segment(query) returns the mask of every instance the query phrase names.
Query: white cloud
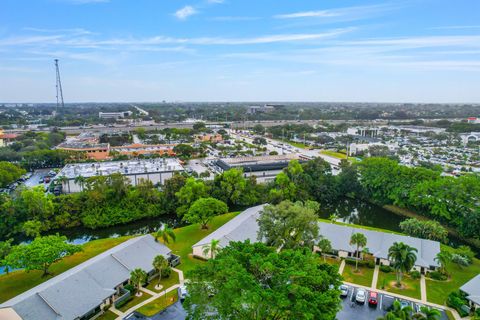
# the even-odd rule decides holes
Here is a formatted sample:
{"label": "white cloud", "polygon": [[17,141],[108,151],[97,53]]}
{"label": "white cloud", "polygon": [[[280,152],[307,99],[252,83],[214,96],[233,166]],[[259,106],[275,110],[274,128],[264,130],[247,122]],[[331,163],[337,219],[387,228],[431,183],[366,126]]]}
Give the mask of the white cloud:
{"label": "white cloud", "polygon": [[311,11],[299,12],[287,14],[283,14],[274,16],[275,18],[280,19],[302,18],[309,17],[332,17],[341,15],[337,12],[326,10],[322,10],[320,11]]}
{"label": "white cloud", "polygon": [[188,5],[178,10],[174,13],[175,17],[179,19],[180,20],[185,20],[189,17],[193,15],[198,13],[196,9],[193,7]]}

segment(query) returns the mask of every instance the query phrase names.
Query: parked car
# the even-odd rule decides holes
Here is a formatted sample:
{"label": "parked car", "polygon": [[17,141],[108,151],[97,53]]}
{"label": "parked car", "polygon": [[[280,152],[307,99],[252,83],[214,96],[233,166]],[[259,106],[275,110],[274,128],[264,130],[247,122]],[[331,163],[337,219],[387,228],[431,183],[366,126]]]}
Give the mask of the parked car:
{"label": "parked car", "polygon": [[401,309],[403,309],[407,307],[410,307],[411,306],[409,302],[404,300],[402,300],[400,301],[401,307]]}
{"label": "parked car", "polygon": [[43,179],[43,182],[48,183],[52,180],[51,179],[49,176],[45,176]]}
{"label": "parked car", "polygon": [[183,285],[178,288],[178,294],[179,300],[183,302],[188,294],[187,289],[185,285]]}
{"label": "parked car", "polygon": [[363,289],[358,289],[357,293],[356,294],[356,299],[355,297],[356,302],[364,304],[366,300],[366,291]]}
{"label": "parked car", "polygon": [[376,307],[378,303],[378,293],[373,291],[371,292],[370,293],[370,294],[368,302],[370,306],[372,306]]}
{"label": "parked car", "polygon": [[348,286],[344,285],[341,285],[339,288],[341,293],[340,296],[343,297],[347,297],[348,295]]}

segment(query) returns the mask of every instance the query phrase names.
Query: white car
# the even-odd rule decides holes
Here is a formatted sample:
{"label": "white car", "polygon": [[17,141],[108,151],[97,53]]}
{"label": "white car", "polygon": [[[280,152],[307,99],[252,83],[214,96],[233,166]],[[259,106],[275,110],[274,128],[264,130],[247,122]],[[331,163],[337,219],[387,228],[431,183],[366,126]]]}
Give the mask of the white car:
{"label": "white car", "polygon": [[363,289],[358,289],[356,295],[356,302],[364,304],[366,300],[366,291]]}
{"label": "white car", "polygon": [[184,301],[186,297],[188,294],[187,289],[185,285],[183,285],[178,288],[178,295],[180,300],[183,301]]}

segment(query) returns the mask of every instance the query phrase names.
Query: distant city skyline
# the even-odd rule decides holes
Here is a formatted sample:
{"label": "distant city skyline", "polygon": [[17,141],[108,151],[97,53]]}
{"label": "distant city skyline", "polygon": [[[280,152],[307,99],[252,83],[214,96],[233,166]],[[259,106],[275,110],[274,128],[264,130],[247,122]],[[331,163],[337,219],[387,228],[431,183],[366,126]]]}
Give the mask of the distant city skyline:
{"label": "distant city skyline", "polygon": [[297,101],[480,103],[480,2],[476,0],[430,0],[366,1],[342,0],[337,1],[219,0],[164,1],[154,0],[3,0],[0,6],[0,102],[55,102],[55,76],[54,59],[59,59],[65,102],[194,101]]}

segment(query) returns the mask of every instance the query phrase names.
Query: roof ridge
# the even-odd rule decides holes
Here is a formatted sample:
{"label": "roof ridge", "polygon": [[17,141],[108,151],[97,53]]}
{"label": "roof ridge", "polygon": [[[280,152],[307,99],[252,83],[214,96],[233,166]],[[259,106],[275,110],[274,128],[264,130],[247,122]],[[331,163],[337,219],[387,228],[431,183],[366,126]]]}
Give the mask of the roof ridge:
{"label": "roof ridge", "polygon": [[36,293],[42,300],[43,301],[47,304],[47,306],[51,308],[57,315],[62,316],[61,313],[58,312],[48,301],[45,297],[44,298],[40,292],[36,292]]}

